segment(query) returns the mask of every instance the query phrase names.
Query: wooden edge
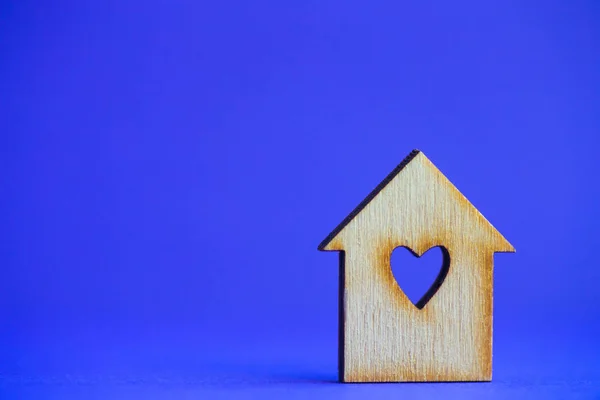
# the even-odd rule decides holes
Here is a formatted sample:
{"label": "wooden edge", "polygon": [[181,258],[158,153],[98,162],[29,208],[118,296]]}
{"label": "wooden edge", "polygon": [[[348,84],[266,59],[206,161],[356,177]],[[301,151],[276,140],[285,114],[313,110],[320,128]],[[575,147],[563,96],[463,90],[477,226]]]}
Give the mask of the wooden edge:
{"label": "wooden edge", "polygon": [[347,216],[341,222],[318,246],[318,250],[325,251],[325,247],[361,212],[379,192],[397,176],[405,166],[409,164],[420,152],[420,150],[415,149],[407,156],[404,159],[399,165],[395,167],[393,171],[389,173],[383,181],[379,183],[357,207]]}
{"label": "wooden edge", "polygon": [[459,379],[437,380],[418,380],[414,379],[400,380],[353,380],[343,381],[342,383],[348,384],[361,385],[374,384],[372,383],[383,384],[439,384],[441,385],[451,383],[473,383],[492,382],[492,377],[485,377],[487,378],[475,379]]}
{"label": "wooden edge", "polygon": [[339,251],[339,273],[338,296],[338,378],[341,383],[345,382],[345,372],[344,365],[345,361],[344,357],[345,343],[345,290],[345,251]]}

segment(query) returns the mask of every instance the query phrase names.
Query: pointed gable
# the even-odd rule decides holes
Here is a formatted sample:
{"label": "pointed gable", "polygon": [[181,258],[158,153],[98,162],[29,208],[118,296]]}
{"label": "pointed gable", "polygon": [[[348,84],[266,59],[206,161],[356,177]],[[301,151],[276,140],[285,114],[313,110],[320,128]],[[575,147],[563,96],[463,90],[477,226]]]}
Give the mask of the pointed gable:
{"label": "pointed gable", "polygon": [[[514,251],[513,247],[430,161],[420,150],[413,150],[318,246],[318,250],[344,250],[347,244],[373,239],[380,242],[388,237],[401,237],[406,239],[406,245],[416,250],[437,241],[454,242],[464,245],[479,245],[497,252],[509,252]],[[379,232],[365,232],[373,219],[377,219]],[[462,229],[469,234],[467,238],[463,233]]]}

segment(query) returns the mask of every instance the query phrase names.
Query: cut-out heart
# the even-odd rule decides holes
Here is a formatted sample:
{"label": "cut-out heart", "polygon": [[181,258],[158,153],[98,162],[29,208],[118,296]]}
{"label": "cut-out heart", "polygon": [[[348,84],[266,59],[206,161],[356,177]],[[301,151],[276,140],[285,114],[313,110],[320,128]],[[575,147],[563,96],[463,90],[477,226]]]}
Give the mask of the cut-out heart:
{"label": "cut-out heart", "polygon": [[407,247],[398,247],[392,252],[391,259],[391,264],[392,272],[400,288],[418,309],[422,309],[435,294],[442,284],[448,272],[450,263],[450,258],[447,249],[441,246],[437,246],[431,248],[420,256]]}

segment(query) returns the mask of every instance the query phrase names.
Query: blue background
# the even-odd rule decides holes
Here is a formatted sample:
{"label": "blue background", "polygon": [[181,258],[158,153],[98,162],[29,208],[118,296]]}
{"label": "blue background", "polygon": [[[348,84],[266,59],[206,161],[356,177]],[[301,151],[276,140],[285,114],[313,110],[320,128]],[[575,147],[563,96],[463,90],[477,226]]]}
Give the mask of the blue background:
{"label": "blue background", "polygon": [[[289,1],[207,2],[185,1],[21,1],[0,2],[1,259],[0,296],[0,399],[81,399],[386,398],[554,398],[600,398],[599,202],[600,1],[395,2]],[[420,148],[515,247],[518,253],[495,255],[494,379],[493,383],[337,385],[337,253],[319,253],[315,246],[414,148]]]}

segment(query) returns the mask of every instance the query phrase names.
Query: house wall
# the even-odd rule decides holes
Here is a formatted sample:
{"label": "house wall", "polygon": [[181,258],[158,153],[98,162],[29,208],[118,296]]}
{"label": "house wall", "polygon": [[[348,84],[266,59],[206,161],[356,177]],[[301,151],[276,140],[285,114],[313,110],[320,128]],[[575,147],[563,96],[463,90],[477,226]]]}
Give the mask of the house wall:
{"label": "house wall", "polygon": [[[382,242],[375,246],[364,246],[355,251],[347,251],[345,258],[345,286],[343,366],[343,380],[347,382],[386,381],[474,381],[491,379],[492,344],[492,285],[493,253],[458,247],[449,250],[451,262],[449,271],[443,284],[430,301],[420,310],[407,298],[394,279],[390,266],[390,256],[397,243]],[[369,249],[373,251],[359,251]]]}

